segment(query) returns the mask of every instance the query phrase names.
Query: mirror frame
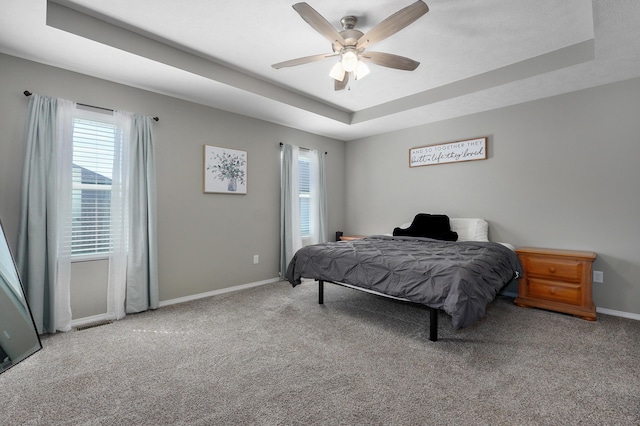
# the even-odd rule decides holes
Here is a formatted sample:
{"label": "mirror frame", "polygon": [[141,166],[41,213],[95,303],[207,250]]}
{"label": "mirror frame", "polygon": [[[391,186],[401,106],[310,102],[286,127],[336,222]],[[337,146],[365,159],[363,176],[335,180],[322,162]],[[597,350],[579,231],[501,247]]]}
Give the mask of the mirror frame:
{"label": "mirror frame", "polygon": [[[8,250],[9,255],[18,280],[18,283],[22,292],[22,298],[24,303],[24,307],[27,311],[31,323],[30,323],[37,340],[37,346],[34,346],[30,353],[20,357],[17,362],[13,362],[5,368],[0,368],[0,374],[4,373],[16,365],[35,354],[43,348],[41,339],[36,326],[31,309],[29,305],[27,296],[17,265],[13,252],[7,238],[4,226],[0,219],[0,236],[4,241]],[[11,285],[8,282],[7,285]]]}

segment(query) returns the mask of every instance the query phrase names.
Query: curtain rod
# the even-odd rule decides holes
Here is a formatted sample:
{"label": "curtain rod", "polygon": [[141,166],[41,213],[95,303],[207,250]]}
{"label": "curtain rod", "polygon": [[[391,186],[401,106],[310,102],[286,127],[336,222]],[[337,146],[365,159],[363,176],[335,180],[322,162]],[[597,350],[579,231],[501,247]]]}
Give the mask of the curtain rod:
{"label": "curtain rod", "polygon": [[[298,147],[303,150],[310,151],[311,149],[303,147]],[[280,147],[281,147],[285,144],[281,142],[279,143]],[[324,154],[326,155],[328,154],[325,150]]]}
{"label": "curtain rod", "polygon": [[[75,104],[79,105],[92,108],[99,109],[113,112],[114,110],[113,109],[96,106],[87,104],[79,103]],[[24,95],[28,97],[32,95],[32,93],[27,90],[23,91]],[[152,117],[154,121],[158,122],[160,118],[156,117]]]}

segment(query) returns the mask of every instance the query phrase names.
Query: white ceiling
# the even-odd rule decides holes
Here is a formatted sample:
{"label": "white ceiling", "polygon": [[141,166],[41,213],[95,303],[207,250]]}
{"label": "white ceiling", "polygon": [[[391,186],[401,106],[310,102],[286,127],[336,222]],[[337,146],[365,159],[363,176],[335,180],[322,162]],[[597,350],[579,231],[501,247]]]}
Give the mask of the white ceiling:
{"label": "white ceiling", "polygon": [[[413,73],[371,65],[371,75],[350,84],[349,89],[336,93],[328,73],[336,58],[275,71],[270,64],[300,57],[331,52],[330,43],[306,23],[291,6],[296,0],[109,0],[54,0],[0,0],[0,52],[343,140],[351,140],[640,76],[640,1],[629,0],[425,0],[431,10],[409,27],[367,49],[406,56],[422,63]],[[359,20],[356,28],[366,33],[371,27],[415,0],[310,0],[306,1],[339,30],[341,17],[354,14]]]}

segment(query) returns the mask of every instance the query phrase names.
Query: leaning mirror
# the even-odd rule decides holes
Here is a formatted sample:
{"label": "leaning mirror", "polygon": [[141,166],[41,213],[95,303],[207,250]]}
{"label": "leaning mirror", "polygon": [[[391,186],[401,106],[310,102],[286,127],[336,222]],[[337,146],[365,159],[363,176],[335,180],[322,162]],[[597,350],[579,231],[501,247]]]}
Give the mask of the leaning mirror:
{"label": "leaning mirror", "polygon": [[0,374],[42,348],[41,344],[17,271],[6,237],[1,221],[0,224]]}

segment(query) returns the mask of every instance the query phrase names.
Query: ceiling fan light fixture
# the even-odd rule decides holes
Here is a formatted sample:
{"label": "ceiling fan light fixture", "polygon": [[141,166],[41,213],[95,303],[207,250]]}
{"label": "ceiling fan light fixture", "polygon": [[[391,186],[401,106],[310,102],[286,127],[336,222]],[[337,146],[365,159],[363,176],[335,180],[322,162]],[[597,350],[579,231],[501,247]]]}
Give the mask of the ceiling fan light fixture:
{"label": "ceiling fan light fixture", "polygon": [[359,62],[357,55],[351,48],[342,53],[342,58],[341,60],[342,66],[346,72],[352,72],[356,70]]}
{"label": "ceiling fan light fixture", "polygon": [[366,48],[391,36],[408,26],[430,10],[423,0],[415,0],[414,2],[386,18],[365,33],[354,28],[358,21],[357,17],[351,15],[343,17],[341,21],[342,31],[337,30],[331,23],[308,4],[304,2],[295,3],[292,7],[309,25],[330,42],[333,53],[308,56],[278,63],[271,66],[276,69],[301,65],[340,55],[340,62],[333,66],[329,74],[335,81],[334,90],[338,91],[346,89],[350,76],[358,80],[369,74],[369,68],[362,60],[381,66],[394,69],[413,71],[417,68],[419,62],[393,54],[378,52],[365,52]]}
{"label": "ceiling fan light fixture", "polygon": [[358,61],[358,63],[357,67],[355,71],[355,79],[358,80],[362,79],[370,73],[370,70],[368,66],[362,61]]}
{"label": "ceiling fan light fixture", "polygon": [[342,62],[337,62],[332,68],[329,74],[329,76],[338,81],[343,81],[346,72],[342,64]]}

